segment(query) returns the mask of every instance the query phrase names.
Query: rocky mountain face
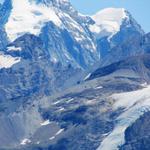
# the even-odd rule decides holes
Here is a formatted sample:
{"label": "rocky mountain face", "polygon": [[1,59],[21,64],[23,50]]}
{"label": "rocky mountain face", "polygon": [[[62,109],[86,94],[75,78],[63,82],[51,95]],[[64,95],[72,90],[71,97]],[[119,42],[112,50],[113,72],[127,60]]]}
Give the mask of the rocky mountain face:
{"label": "rocky mountain face", "polygon": [[[13,99],[17,100],[21,96],[28,96],[33,93],[38,92],[42,93],[42,91],[45,90],[49,90],[48,85],[52,79],[51,80],[52,72],[51,65],[48,58],[50,57],[48,53],[47,52],[42,50],[43,46],[41,41],[39,38],[32,35],[26,34],[15,41],[7,47],[10,50],[5,52],[2,56],[12,56],[15,58],[19,58],[20,61],[16,64],[12,65],[14,66],[9,68],[2,68],[0,72],[1,76],[1,100],[8,100]],[[16,49],[18,50],[13,50]],[[43,86],[43,90],[42,89]]]}
{"label": "rocky mountain face", "polygon": [[[3,123],[1,120],[1,128],[6,127],[5,123],[8,119],[11,123],[11,127],[7,125],[8,129],[12,128],[16,129],[16,124],[20,124],[17,128],[17,138],[13,141],[9,141],[5,139],[5,143],[1,144],[4,148],[8,149],[10,147],[14,149],[37,150],[41,149],[46,150],[67,149],[65,150],[76,149],[82,150],[87,149],[98,149],[102,150],[107,148],[112,150],[115,149],[124,142],[124,131],[131,125],[145,112],[149,110],[149,87],[145,80],[141,80],[139,76],[132,72],[132,68],[127,69],[131,71],[125,72],[126,68],[122,67],[122,71],[118,69],[118,73],[111,73],[85,82],[58,94],[58,93],[52,96],[33,97],[21,107],[15,111],[15,114],[11,114],[12,110],[5,107],[5,112],[7,112],[9,117],[3,116]],[[20,126],[22,120],[25,120],[25,124]],[[14,139],[15,136],[13,132],[10,139]],[[11,106],[15,105],[15,101],[11,105]],[[8,136],[10,134],[5,132]],[[13,120],[9,119],[13,117]]]}
{"label": "rocky mountain face", "polygon": [[101,59],[100,66],[106,66],[112,63],[120,61],[128,58],[129,57],[141,55],[149,53],[149,42],[150,38],[149,37],[149,32],[148,34],[132,36],[133,37],[128,36],[130,37],[125,41],[122,43],[121,43],[113,48],[112,49],[105,57]]}
{"label": "rocky mountain face", "polygon": [[[2,53],[2,57],[1,59],[4,61],[2,58],[8,58],[10,57],[18,59],[18,61],[8,62],[11,60],[5,60],[11,65],[7,67],[7,68],[2,68],[0,72],[1,76],[1,99],[5,101],[5,99],[10,100],[15,100],[29,96],[35,93],[35,94],[38,93],[38,95],[50,95],[58,90],[60,90],[65,86],[64,83],[66,80],[70,79],[70,86],[72,83],[76,83],[76,80],[74,81],[71,80],[72,76],[73,73],[75,77],[78,73],[82,73],[82,70],[80,68],[76,69],[69,65],[65,67],[60,64],[59,63],[55,64],[50,61],[50,55],[48,51],[43,51],[44,47],[44,45],[41,39],[40,38],[30,34],[25,34],[25,35],[19,38],[12,43],[8,45],[7,50]],[[10,63],[14,63],[13,66],[9,67],[13,64]],[[6,63],[4,66],[6,67]]]}
{"label": "rocky mountain face", "polygon": [[87,80],[91,80],[97,78],[109,75],[113,76],[112,75],[112,73],[115,77],[117,74],[120,78],[124,76],[125,76],[129,78],[135,78],[140,81],[144,81],[149,82],[150,80],[150,74],[149,69],[150,66],[149,61],[150,57],[149,54],[145,54],[147,55],[133,56],[126,59],[112,64],[98,69],[93,72],[87,79]]}
{"label": "rocky mountain face", "polygon": [[150,135],[149,128],[149,118],[150,112],[148,112],[146,113],[138,119],[129,127],[126,129],[125,133],[125,137],[126,143],[119,149],[122,150],[131,150],[129,149],[136,150],[148,150],[150,147],[150,143],[149,139]]}
{"label": "rocky mountain face", "polygon": [[150,33],[147,33],[144,37],[141,43],[142,47],[146,53],[149,53],[150,51],[150,43],[149,45],[150,39]]}
{"label": "rocky mountain face", "polygon": [[[112,150],[132,148],[140,148],[136,146],[137,141],[147,143],[147,138],[143,137],[143,128],[141,127],[139,136],[132,138],[137,126],[141,124],[138,120],[143,114],[149,110],[149,102],[150,62],[150,34],[145,34],[141,27],[133,18],[129,12],[122,8],[108,8],[103,10],[92,16],[86,16],[79,13],[74,9],[68,0],[6,0],[0,7],[0,140],[0,149],[5,150],[80,150]],[[143,125],[147,125],[146,118]],[[136,141],[135,145],[129,141]],[[139,137],[144,138],[144,140],[137,138]]]}
{"label": "rocky mountain face", "polygon": [[[141,49],[135,49],[139,46],[137,41],[135,41],[136,45],[131,50],[130,46],[124,53],[124,47],[126,46],[118,47],[125,44],[130,38],[135,40],[134,36],[138,39],[143,36],[144,32],[127,11],[123,9],[112,9],[110,8],[102,11],[92,17],[82,15],[73,8],[69,1],[55,0],[40,1],[34,0],[25,0],[21,1],[15,0],[5,0],[0,11],[2,17],[0,21],[1,37],[1,52],[4,53],[2,57],[8,56],[13,57],[12,59],[20,58],[20,61],[15,61],[9,68],[4,65],[1,67],[5,71],[1,71],[1,76],[6,73],[8,77],[10,70],[15,70],[16,73],[20,72],[20,75],[16,75],[18,79],[13,81],[17,85],[20,90],[19,95],[14,94],[14,84],[10,83],[9,90],[3,90],[4,95],[11,95],[9,99],[26,95],[26,93],[40,93],[37,89],[47,89],[42,91],[42,93],[51,95],[54,91],[59,91],[70,86],[78,83],[82,80],[85,73],[93,66],[99,66],[99,62],[101,61],[103,65],[116,61],[118,61],[126,57],[134,55],[141,52]],[[41,79],[40,75],[38,80],[42,80],[41,86],[38,83],[38,88],[34,84],[36,90],[32,90],[34,85],[23,86],[18,86],[18,80],[20,85],[25,84],[22,82],[31,82],[23,75],[32,73],[26,66],[30,65],[33,75],[37,73],[32,70],[38,70],[41,66],[40,62],[48,64],[47,67],[43,68],[39,74],[43,74],[46,79]],[[38,46],[39,52],[38,51],[34,57],[34,48],[38,40],[41,46]],[[30,41],[24,39],[27,35],[32,37]],[[116,50],[119,56],[111,54],[109,53],[116,53]],[[43,80],[49,84],[49,89]],[[18,71],[21,65],[22,72]],[[41,57],[42,52],[46,57]],[[107,39],[107,44],[104,40],[102,39]],[[38,59],[40,63],[36,63]],[[74,74],[74,79],[71,74]],[[111,16],[107,15],[111,13]],[[24,77],[24,80],[20,79]],[[98,33],[96,33],[98,29]]]}

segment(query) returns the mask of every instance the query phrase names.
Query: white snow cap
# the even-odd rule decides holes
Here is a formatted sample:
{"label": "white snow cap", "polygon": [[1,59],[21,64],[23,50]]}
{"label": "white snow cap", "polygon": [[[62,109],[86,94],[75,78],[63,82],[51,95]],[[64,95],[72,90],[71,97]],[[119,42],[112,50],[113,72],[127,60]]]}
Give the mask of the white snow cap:
{"label": "white snow cap", "polygon": [[43,3],[38,4],[37,5],[35,1],[27,0],[12,0],[12,5],[13,7],[9,18],[8,21],[5,26],[5,29],[10,40],[11,41],[13,41],[20,36],[21,36],[25,33],[30,33],[36,35],[37,35],[40,33],[41,29],[45,23],[49,21],[53,21],[57,26],[60,26],[61,25],[61,21],[57,15],[52,7],[49,7],[43,4]]}
{"label": "white snow cap", "polygon": [[96,34],[101,34],[98,36],[104,36],[113,35],[117,33],[119,30],[120,32],[120,27],[122,23],[122,21],[126,18],[128,18],[127,11],[123,8],[107,8],[105,9],[104,9],[95,14],[96,15],[91,16],[92,18],[95,22],[95,24],[90,26],[90,30]]}

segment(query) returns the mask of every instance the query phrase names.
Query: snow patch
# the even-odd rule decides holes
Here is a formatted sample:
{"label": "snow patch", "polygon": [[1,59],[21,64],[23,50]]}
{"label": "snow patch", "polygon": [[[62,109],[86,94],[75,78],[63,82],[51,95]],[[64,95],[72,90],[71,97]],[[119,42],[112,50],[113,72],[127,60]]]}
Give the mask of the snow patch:
{"label": "snow patch", "polygon": [[65,129],[61,129],[54,135],[58,135],[61,134],[64,130]]}
{"label": "snow patch", "polygon": [[1,53],[0,54],[0,69],[5,68],[9,68],[13,66],[15,64],[19,62],[20,62],[21,58],[19,57],[13,57],[10,55],[5,55]]}
{"label": "snow patch", "polygon": [[65,110],[65,108],[63,107],[61,107],[57,110],[60,112]]}
{"label": "snow patch", "polygon": [[20,47],[10,46],[6,48],[8,49],[6,50],[11,51],[21,51],[23,49]]}
{"label": "snow patch", "polygon": [[51,140],[55,139],[55,136],[53,136],[48,139]]}
{"label": "snow patch", "polygon": [[61,100],[54,102],[53,105],[57,105],[57,104],[61,103]]}
{"label": "snow patch", "polygon": [[95,105],[97,102],[97,100],[95,99],[91,100],[87,100],[85,101],[85,105],[90,105],[88,106],[92,105]]}
{"label": "snow patch", "polygon": [[74,101],[74,98],[72,98],[68,100],[67,99],[66,103],[70,103],[70,102]]}
{"label": "snow patch", "polygon": [[148,83],[146,82],[145,82],[140,85],[143,87],[148,87]]}
{"label": "snow patch", "polygon": [[98,86],[94,89],[102,89],[104,87],[100,86]]}
{"label": "snow patch", "polygon": [[61,130],[57,131],[55,135],[49,138],[49,140],[51,140],[55,139],[57,135],[61,134],[64,130],[65,129],[59,129]]}
{"label": "snow patch", "polygon": [[45,126],[50,124],[51,122],[48,120],[44,121],[42,124],[41,122],[41,126]]}
{"label": "snow patch", "polygon": [[91,75],[91,73],[89,73],[84,79],[84,81],[88,79]]}
{"label": "snow patch", "polygon": [[21,145],[25,145],[31,143],[31,140],[30,140],[26,138],[22,140],[20,144]]}
{"label": "snow patch", "polygon": [[40,144],[39,140],[36,144]]}

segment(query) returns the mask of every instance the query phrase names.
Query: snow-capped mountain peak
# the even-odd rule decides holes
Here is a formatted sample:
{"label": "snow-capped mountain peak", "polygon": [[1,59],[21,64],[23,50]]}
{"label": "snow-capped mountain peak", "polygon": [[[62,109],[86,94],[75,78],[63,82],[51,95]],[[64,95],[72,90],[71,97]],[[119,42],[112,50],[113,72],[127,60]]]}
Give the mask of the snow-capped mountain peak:
{"label": "snow-capped mountain peak", "polygon": [[44,23],[49,21],[53,21],[54,24],[58,26],[62,25],[61,24],[61,22],[59,18],[56,14],[53,8],[47,6],[41,3],[37,4],[36,5],[35,1],[23,0],[12,0],[12,9],[8,21],[5,26],[5,29],[9,38],[10,41],[12,41],[16,39],[17,37],[29,32],[35,35],[39,34],[41,29],[42,28]]}
{"label": "snow-capped mountain peak", "polygon": [[123,20],[128,19],[129,17],[126,10],[123,8],[107,8],[105,9],[104,9],[95,14],[96,15],[91,16],[92,18],[95,22],[95,24],[90,26],[90,30],[99,36],[106,36],[111,35],[111,36],[117,33],[120,29],[121,23],[122,25]]}

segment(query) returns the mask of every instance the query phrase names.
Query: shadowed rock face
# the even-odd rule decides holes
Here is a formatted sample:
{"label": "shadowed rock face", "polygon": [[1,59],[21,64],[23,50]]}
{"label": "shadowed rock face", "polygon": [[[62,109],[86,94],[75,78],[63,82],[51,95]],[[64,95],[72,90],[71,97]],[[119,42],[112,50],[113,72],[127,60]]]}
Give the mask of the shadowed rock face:
{"label": "shadowed rock face", "polygon": [[138,36],[134,35],[132,37],[132,35],[130,36],[122,42],[117,45],[110,50],[107,54],[107,55],[104,56],[101,61],[101,66],[106,66],[115,62],[117,62],[128,58],[128,57],[140,55],[144,53],[144,50],[141,44],[143,40],[143,36],[139,34]]}
{"label": "shadowed rock face", "polygon": [[150,148],[150,112],[148,112],[146,113],[137,120],[136,121],[136,122],[131,125],[131,126],[126,129],[125,134],[125,144],[122,146],[121,146],[120,150],[149,150]]}
{"label": "shadowed rock face", "polygon": [[[127,16],[129,17],[128,19],[124,19],[121,26],[120,27],[120,31],[110,38],[106,37],[101,38],[97,40],[98,46],[98,50],[99,50],[101,54],[101,59],[103,67],[105,65],[106,65],[122,60],[125,58],[136,55],[137,54],[141,52],[142,52],[142,48],[140,48],[140,42],[144,33],[144,32],[141,27],[134,19],[129,12],[126,12]],[[133,43],[131,44],[128,43]]]}
{"label": "shadowed rock face", "polygon": [[[5,51],[5,54],[15,57],[20,57],[21,61],[10,68],[4,68],[0,70],[0,77],[1,75],[0,81],[1,85],[0,89],[0,93],[1,101],[10,100],[14,100],[23,99],[34,94],[43,95],[50,95],[54,92],[61,89],[64,85],[66,80],[72,78],[72,74],[74,74],[74,76],[79,73],[83,73],[81,69],[76,69],[69,65],[65,67],[61,65],[63,64],[57,63],[53,63],[49,60],[51,56],[47,50],[42,50],[44,49],[44,45],[41,39],[40,38],[30,34],[25,34],[25,35],[19,38],[12,43],[7,46],[12,47],[18,47],[22,50],[20,51]],[[70,79],[70,87],[72,83],[76,84],[76,79],[74,78],[72,82]]]}
{"label": "shadowed rock face", "polygon": [[[46,86],[46,84],[50,82],[50,64],[48,60],[49,56],[47,52],[42,50],[43,49],[41,40],[33,35],[27,34],[22,37],[14,42],[11,46],[17,46],[21,48],[21,51],[12,51],[4,52],[7,54],[16,57],[20,57],[22,61],[9,68],[4,68],[0,70],[0,74],[1,78],[0,77],[1,86],[1,90],[6,94],[1,95],[2,100],[18,99],[21,96],[30,95],[41,90],[40,86],[42,87]],[[47,68],[49,67],[49,71],[44,68],[48,67]]]}
{"label": "shadowed rock face", "polygon": [[90,75],[89,80],[96,78],[101,77],[108,75],[115,74],[117,76],[122,76],[122,74],[125,74],[126,71],[128,73],[125,75],[129,75],[130,78],[132,73],[134,78],[135,77],[137,76],[138,77],[142,79],[140,80],[145,80],[149,81],[150,77],[149,74],[150,76],[150,66],[149,62],[150,56],[149,54],[145,55],[144,55],[132,57],[128,58],[125,60],[115,63],[112,64],[108,66],[101,68],[98,69]]}
{"label": "shadowed rock face", "polygon": [[150,53],[150,33],[147,34],[143,37],[143,41],[141,43],[143,48],[146,53]]}

